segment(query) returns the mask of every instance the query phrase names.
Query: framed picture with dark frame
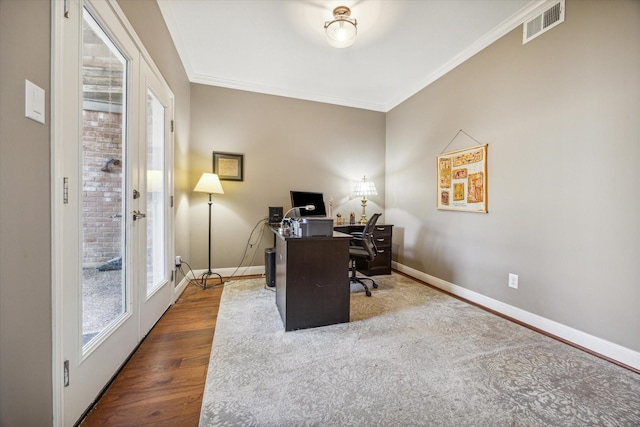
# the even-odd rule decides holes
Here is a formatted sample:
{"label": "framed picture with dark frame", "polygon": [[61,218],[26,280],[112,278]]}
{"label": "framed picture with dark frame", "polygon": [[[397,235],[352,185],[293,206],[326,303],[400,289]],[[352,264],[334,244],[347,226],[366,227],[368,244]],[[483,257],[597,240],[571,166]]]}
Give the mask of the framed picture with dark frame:
{"label": "framed picture with dark frame", "polygon": [[244,155],[242,154],[218,152],[213,152],[213,172],[218,175],[220,180],[243,181],[244,179]]}

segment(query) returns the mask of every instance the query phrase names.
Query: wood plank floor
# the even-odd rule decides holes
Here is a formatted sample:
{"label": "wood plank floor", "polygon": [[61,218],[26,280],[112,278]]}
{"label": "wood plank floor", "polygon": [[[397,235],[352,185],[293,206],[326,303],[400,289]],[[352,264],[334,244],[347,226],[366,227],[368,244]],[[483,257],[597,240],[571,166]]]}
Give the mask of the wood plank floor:
{"label": "wood plank floor", "polygon": [[189,285],[174,305],[170,307],[144,340],[102,396],[82,422],[81,426],[148,426],[198,426],[201,404],[218,310],[223,287],[213,287],[213,280],[211,286],[204,290],[194,285]]}

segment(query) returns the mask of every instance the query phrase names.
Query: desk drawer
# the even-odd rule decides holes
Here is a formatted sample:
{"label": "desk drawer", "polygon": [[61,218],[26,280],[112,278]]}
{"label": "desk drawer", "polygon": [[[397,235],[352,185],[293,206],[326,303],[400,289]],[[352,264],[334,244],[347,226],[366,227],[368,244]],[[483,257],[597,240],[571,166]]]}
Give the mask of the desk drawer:
{"label": "desk drawer", "polygon": [[392,226],[390,225],[377,225],[374,227],[374,231],[373,233],[374,237],[379,238],[388,238],[390,241],[392,234]]}
{"label": "desk drawer", "polygon": [[[356,266],[358,271],[368,276],[379,275],[386,275],[391,274],[392,244],[392,235],[393,225],[389,224],[377,224],[374,228],[373,237],[378,253],[375,259],[370,262],[362,260],[357,260]],[[364,225],[350,225],[346,224],[334,227],[334,230],[349,234],[353,232],[362,232]]]}
{"label": "desk drawer", "polygon": [[378,250],[377,256],[375,258],[370,264],[370,268],[380,267],[383,268],[390,268],[391,260],[391,251],[386,249],[381,249],[383,250]]}
{"label": "desk drawer", "polygon": [[383,225],[381,226],[377,226],[374,228],[373,239],[375,244],[377,248],[380,252],[391,252],[392,234],[392,226],[388,225]]}
{"label": "desk drawer", "polygon": [[375,244],[378,249],[387,248],[391,247],[391,238],[389,237],[390,238],[379,237],[374,235],[373,239]]}
{"label": "desk drawer", "polygon": [[372,276],[375,275],[384,275],[391,274],[392,244],[392,225],[377,225],[374,227],[373,238],[374,242],[378,251],[377,255],[373,261],[369,262],[364,261],[357,263],[357,267],[363,274]]}

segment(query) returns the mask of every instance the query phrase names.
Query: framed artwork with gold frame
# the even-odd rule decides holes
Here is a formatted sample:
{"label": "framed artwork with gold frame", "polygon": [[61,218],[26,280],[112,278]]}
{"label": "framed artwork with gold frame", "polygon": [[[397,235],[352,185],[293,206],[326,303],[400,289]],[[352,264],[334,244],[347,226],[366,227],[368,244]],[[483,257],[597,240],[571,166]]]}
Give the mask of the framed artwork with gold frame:
{"label": "framed artwork with gold frame", "polygon": [[479,145],[473,147],[441,154],[437,156],[437,209],[488,213],[487,192],[487,145]]}
{"label": "framed artwork with gold frame", "polygon": [[217,174],[220,180],[244,181],[244,169],[243,154],[229,153],[217,152],[213,152],[213,173]]}

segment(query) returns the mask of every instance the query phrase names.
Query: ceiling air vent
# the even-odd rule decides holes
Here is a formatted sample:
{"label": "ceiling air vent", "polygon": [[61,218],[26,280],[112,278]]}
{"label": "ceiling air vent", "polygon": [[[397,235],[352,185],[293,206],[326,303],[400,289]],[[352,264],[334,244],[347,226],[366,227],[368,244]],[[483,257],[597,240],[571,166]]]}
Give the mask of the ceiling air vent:
{"label": "ceiling air vent", "polygon": [[565,9],[565,1],[563,0],[547,1],[536,11],[534,16],[526,21],[525,22],[523,28],[523,45],[536,37],[544,33],[564,21]]}

